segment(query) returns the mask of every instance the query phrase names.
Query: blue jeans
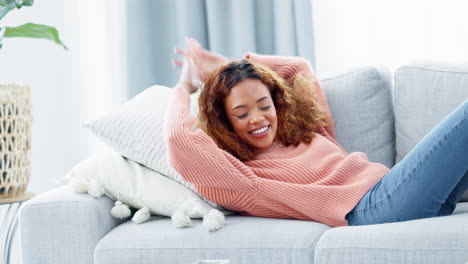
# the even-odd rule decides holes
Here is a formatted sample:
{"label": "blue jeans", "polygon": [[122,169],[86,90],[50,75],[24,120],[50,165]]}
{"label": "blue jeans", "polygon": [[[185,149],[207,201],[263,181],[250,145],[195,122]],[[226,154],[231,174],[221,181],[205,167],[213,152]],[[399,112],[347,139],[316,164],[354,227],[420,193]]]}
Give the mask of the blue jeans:
{"label": "blue jeans", "polygon": [[443,216],[452,214],[458,201],[468,186],[468,100],[466,100],[435,127],[397,164],[372,188],[364,195],[352,211],[346,215],[349,225],[362,225],[386,223],[433,217]]}

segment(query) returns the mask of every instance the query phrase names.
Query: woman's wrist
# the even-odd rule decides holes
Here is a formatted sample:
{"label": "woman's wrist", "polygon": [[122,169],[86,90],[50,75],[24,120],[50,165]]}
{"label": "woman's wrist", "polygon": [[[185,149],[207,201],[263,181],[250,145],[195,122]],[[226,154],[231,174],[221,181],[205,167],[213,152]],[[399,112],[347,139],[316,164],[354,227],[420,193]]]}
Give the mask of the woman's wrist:
{"label": "woman's wrist", "polygon": [[189,94],[195,93],[197,91],[198,87],[194,87],[193,85],[188,84],[184,82],[180,82],[176,84],[175,88],[184,89]]}

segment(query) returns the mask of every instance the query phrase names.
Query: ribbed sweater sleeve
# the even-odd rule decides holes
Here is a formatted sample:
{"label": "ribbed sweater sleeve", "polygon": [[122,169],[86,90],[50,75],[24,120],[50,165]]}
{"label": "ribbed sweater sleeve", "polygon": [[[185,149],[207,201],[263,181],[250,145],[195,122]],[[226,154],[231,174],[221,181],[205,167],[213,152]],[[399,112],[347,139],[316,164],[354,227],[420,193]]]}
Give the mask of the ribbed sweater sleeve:
{"label": "ribbed sweater sleeve", "polygon": [[266,66],[280,75],[284,79],[288,81],[292,79],[299,74],[304,74],[311,78],[314,86],[315,98],[321,109],[326,115],[329,121],[329,125],[323,127],[322,135],[332,138],[336,144],[335,137],[334,125],[330,109],[329,108],[325,92],[318,81],[308,60],[300,57],[286,56],[264,55],[257,54],[249,51],[245,56],[245,58],[252,61]]}
{"label": "ribbed sweater sleeve", "polygon": [[165,138],[167,145],[169,162],[180,175],[187,181],[192,183],[197,187],[202,187],[215,188],[227,190],[242,190],[248,193],[252,193],[256,192],[258,183],[258,177],[253,173],[251,169],[225,151],[219,148],[215,143],[205,132],[200,129],[192,129],[195,122],[195,117],[190,114],[190,97],[187,91],[181,87],[175,87],[173,96],[166,114],[165,129]]}

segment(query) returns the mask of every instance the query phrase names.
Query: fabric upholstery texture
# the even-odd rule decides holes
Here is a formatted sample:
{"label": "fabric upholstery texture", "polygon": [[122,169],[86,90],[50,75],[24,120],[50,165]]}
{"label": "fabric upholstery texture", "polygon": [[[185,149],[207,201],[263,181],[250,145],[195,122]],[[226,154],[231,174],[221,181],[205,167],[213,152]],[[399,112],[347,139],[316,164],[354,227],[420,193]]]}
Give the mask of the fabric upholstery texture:
{"label": "fabric upholstery texture", "polygon": [[402,263],[440,264],[465,263],[468,259],[468,207],[468,203],[459,203],[454,215],[441,217],[415,220],[404,222],[335,228],[325,231],[317,245],[314,263],[342,263],[355,264]]}
{"label": "fabric upholstery texture", "polygon": [[399,68],[395,73],[394,97],[395,103],[396,158],[397,163],[418,143],[421,138],[447,115],[468,98],[468,64],[456,65],[452,64],[430,63],[417,63]]}
{"label": "fabric upholstery texture", "polygon": [[[395,140],[396,150],[396,163],[401,161],[422,138],[447,115],[463,102],[468,99],[468,63],[463,64],[424,62],[420,62],[401,67],[395,72],[394,98],[395,102],[395,128],[396,136]],[[468,201],[468,191],[462,196],[461,201]]]}
{"label": "fabric upholstery texture", "polygon": [[22,258],[23,264],[68,263],[66,264],[92,263],[92,254],[97,243],[105,234],[123,222],[110,216],[110,211],[115,202],[104,196],[100,200],[87,195],[73,193],[68,187],[64,186],[39,195],[25,203],[19,218],[20,224]]}
{"label": "fabric upholstery texture", "polygon": [[197,261],[208,259],[228,259],[233,263],[266,264],[264,263],[279,264],[285,263],[308,264],[313,263],[314,247],[322,233],[330,228],[326,225],[314,222],[239,216],[229,216],[225,226],[217,232],[207,233],[201,225],[201,220],[194,219],[192,228],[177,229],[167,228],[171,224],[169,218],[152,217],[151,221],[142,225],[136,225],[128,222],[119,226],[106,235],[98,244],[94,253],[94,264],[115,263],[136,263],[140,264],[167,263],[193,263]]}
{"label": "fabric upholstery texture", "polygon": [[391,88],[392,84],[390,71],[383,67],[364,67],[344,74],[322,79],[320,82],[326,93],[329,105],[335,124],[336,140],[349,152],[362,152],[366,153],[370,161],[382,163],[390,168],[394,165],[395,150],[394,141],[394,124],[393,107],[391,97]]}

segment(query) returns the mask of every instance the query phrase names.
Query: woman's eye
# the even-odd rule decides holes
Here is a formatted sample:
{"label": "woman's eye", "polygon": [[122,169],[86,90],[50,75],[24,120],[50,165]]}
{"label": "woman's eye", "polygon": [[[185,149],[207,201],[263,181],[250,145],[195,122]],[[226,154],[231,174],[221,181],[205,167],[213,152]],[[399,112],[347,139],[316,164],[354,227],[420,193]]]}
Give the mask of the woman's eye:
{"label": "woman's eye", "polygon": [[242,119],[246,117],[247,115],[247,113],[244,114],[239,116],[236,116],[240,119]]}
{"label": "woman's eye", "polygon": [[[245,113],[245,114],[238,116],[237,117],[237,118],[242,119],[246,117],[247,117],[248,113]],[[264,111],[269,109],[271,106],[268,106],[264,107],[259,108]]]}

